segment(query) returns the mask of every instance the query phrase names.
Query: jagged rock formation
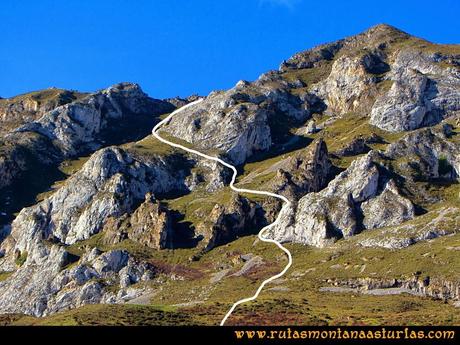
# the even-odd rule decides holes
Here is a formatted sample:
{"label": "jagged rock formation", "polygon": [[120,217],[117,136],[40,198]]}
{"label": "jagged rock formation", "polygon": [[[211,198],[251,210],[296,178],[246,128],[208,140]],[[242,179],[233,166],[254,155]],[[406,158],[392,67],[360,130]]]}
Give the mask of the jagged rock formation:
{"label": "jagged rock formation", "polygon": [[366,201],[361,204],[361,209],[364,216],[363,223],[363,227],[366,229],[370,229],[396,225],[400,224],[415,217],[415,210],[413,205],[410,200],[400,195],[400,194],[394,180],[389,180],[380,195]]}
{"label": "jagged rock formation", "polygon": [[[408,134],[388,147],[385,152],[370,151],[366,156],[355,160],[347,170],[340,174],[323,190],[317,193],[308,194],[283,216],[283,221],[278,228],[273,231],[272,236],[279,240],[299,242],[314,245],[323,246],[338,238],[351,236],[365,229],[369,229],[396,226],[414,218],[417,214],[414,205],[407,197],[402,195],[400,189],[390,176],[396,172],[399,179],[403,178],[406,182],[405,187],[413,195],[425,195],[415,181],[429,181],[439,178],[455,183],[458,176],[459,162],[459,146],[447,139],[444,126],[443,130],[423,129]],[[445,233],[444,229],[436,230],[434,226],[426,231],[440,235]],[[411,237],[408,232],[408,243],[415,243]],[[427,195],[425,202],[434,202]],[[418,240],[426,238],[422,236]],[[392,170],[387,170],[389,166]]]}
{"label": "jagged rock formation", "polygon": [[204,236],[205,250],[209,250],[215,247],[229,242],[243,235],[250,233],[254,233],[261,228],[264,220],[259,208],[255,203],[237,194],[233,194],[230,202],[226,205],[222,205],[216,204],[209,215],[199,226],[198,232]]}
{"label": "jagged rock formation", "polygon": [[[21,172],[29,168],[25,162],[32,159],[49,164],[54,163],[62,159],[94,151],[102,146],[127,141],[146,136],[156,120],[156,116],[175,109],[170,103],[152,99],[145,94],[137,84],[121,83],[102,91],[84,97],[80,96],[69,95],[65,92],[59,92],[40,108],[34,102],[35,117],[41,116],[11,131],[2,138],[0,169],[1,188],[11,183],[10,175],[20,176]],[[6,118],[14,118],[18,107],[29,99],[23,97],[16,103],[12,103],[3,110]]]}
{"label": "jagged rock formation", "polygon": [[458,213],[460,208],[452,206],[448,206],[431,211],[423,215],[416,217],[411,221],[388,227],[384,227],[372,232],[366,233],[366,236],[356,242],[363,247],[373,247],[391,249],[403,249],[421,241],[430,240],[443,236],[451,235],[458,231],[458,226],[460,219]]}
{"label": "jagged rock formation", "polygon": [[[390,225],[393,221],[399,223],[409,219],[414,216],[413,208],[409,200],[400,195],[395,185],[381,172],[381,168],[376,161],[378,157],[376,152],[372,151],[369,154],[353,162],[349,168],[340,174],[321,192],[307,194],[289,209],[285,209],[281,222],[271,230],[271,236],[277,240],[298,242],[318,246],[324,246],[339,238],[352,236],[365,228]],[[397,198],[393,200],[391,204],[386,203],[389,193],[393,193]],[[383,192],[381,185],[385,185]]]}
{"label": "jagged rock formation", "polygon": [[331,71],[327,79],[318,83],[315,89],[315,93],[324,99],[328,107],[327,110],[330,114],[344,114],[348,112],[357,111],[363,108],[363,103],[366,103],[376,93],[375,78],[369,71],[369,69],[366,65],[370,55],[366,55],[358,58],[345,55],[336,59],[332,65]]}
{"label": "jagged rock formation", "polygon": [[[393,83],[389,91],[378,98],[373,106],[371,114],[371,123],[380,128],[390,131],[414,130],[421,127],[438,123],[444,118],[460,113],[460,72],[455,67],[441,68],[439,62],[451,58],[437,54],[426,55],[418,51],[408,50],[402,50],[397,56],[391,68],[390,79]],[[456,62],[458,65],[459,58],[455,56]]]}
{"label": "jagged rock formation", "polygon": [[[7,120],[12,119],[16,125],[22,125],[14,130],[14,126],[4,127],[9,129],[0,140],[0,189],[7,188],[8,198],[17,198],[13,190],[23,189],[24,197],[15,203],[15,206],[5,205],[3,200],[0,200],[0,210],[8,209],[7,215],[18,211],[33,201],[33,195],[27,196],[30,190],[44,192],[53,182],[63,176],[56,168],[64,159],[75,158],[80,155],[86,155],[104,146],[128,142],[146,136],[156,121],[159,114],[172,111],[175,107],[170,103],[153,99],[147,96],[136,83],[120,83],[102,91],[87,95],[52,89],[4,100],[8,106],[1,108]],[[22,116],[16,114],[25,106],[23,102],[33,102]]]}
{"label": "jagged rock formation", "polygon": [[164,113],[175,108],[164,102],[151,99],[144,93],[138,85],[127,83],[120,83],[100,92],[91,95],[80,101],[73,102],[59,107],[47,113],[38,120],[19,127],[15,132],[33,132],[41,134],[53,142],[62,152],[64,156],[74,156],[89,150],[93,151],[101,146],[104,140],[104,131],[114,125],[112,120],[127,121],[132,121],[136,122],[137,118],[146,115],[151,118],[150,124],[154,123],[154,115]]}
{"label": "jagged rock formation", "polygon": [[[138,296],[142,291],[134,288],[130,288],[130,285],[143,280],[151,280],[155,274],[155,267],[147,263],[137,262],[125,251],[118,250],[102,253],[95,249],[77,265],[73,267],[65,268],[69,261],[69,254],[61,247],[53,246],[47,256],[26,261],[23,267],[14,274],[8,282],[0,282],[1,292],[0,307],[3,313],[25,313],[37,316],[43,316],[55,312],[77,307],[85,304],[122,302]],[[109,291],[104,288],[110,285],[114,285],[119,287],[118,291]]]}
{"label": "jagged rock formation", "polygon": [[[284,117],[285,121],[304,121],[310,116],[310,112],[316,100],[312,95],[305,94],[300,96],[295,96],[288,92],[289,85],[277,76],[269,73],[260,77],[256,82],[252,83],[241,81],[232,89],[226,92],[213,92],[203,102],[188,109],[172,119],[165,130],[174,136],[189,142],[204,150],[213,150],[225,155],[235,164],[243,163],[247,158],[258,152],[267,150],[278,140],[276,131],[279,130],[274,125],[270,126],[275,117]],[[280,83],[278,88],[273,88],[271,83]]]}
{"label": "jagged rock formation", "polygon": [[329,158],[326,144],[321,138],[311,144],[308,148],[281,163],[276,175],[271,181],[267,183],[269,189],[281,194],[287,197],[291,200],[296,200],[307,193],[313,192],[317,192],[324,188],[329,180],[332,166]]}
{"label": "jagged rock formation", "polygon": [[[388,25],[378,25],[361,34],[307,51],[296,55],[282,64],[280,70],[285,72],[331,65],[328,77],[311,86],[312,92],[322,98],[327,106],[327,112],[333,115],[344,115],[349,112],[370,113],[371,117],[370,122],[380,128],[391,131],[413,130],[420,127],[437,123],[445,118],[459,113],[459,55],[436,52],[436,46],[426,52],[416,46],[428,43],[417,39]],[[385,93],[388,84],[392,85]]]}
{"label": "jagged rock formation", "polygon": [[238,165],[259,151],[267,151],[288,137],[278,124],[291,122],[291,126],[309,119],[312,113],[321,112],[334,116],[345,116],[351,112],[370,115],[370,123],[382,129],[393,131],[410,130],[437,123],[445,118],[459,113],[459,83],[458,56],[443,53],[419,50],[428,42],[415,38],[388,25],[378,25],[361,34],[297,54],[283,63],[278,71],[272,71],[263,75],[253,83],[242,81],[229,91],[212,93],[200,104],[189,109],[172,120],[166,130],[172,135],[185,140],[204,150],[212,150],[225,155]]}
{"label": "jagged rock formation", "polygon": [[131,217],[131,234],[129,237],[142,244],[155,249],[163,249],[168,247],[172,241],[173,233],[171,216],[169,214],[168,210],[157,203],[152,202],[147,193],[145,202],[135,211]]}
{"label": "jagged rock formation", "polygon": [[[205,149],[214,149],[226,152],[235,163],[241,163],[254,152],[264,150],[270,147],[271,141],[269,126],[267,125],[268,117],[267,112],[262,110],[254,103],[244,104],[237,104],[237,101],[229,95],[223,94],[216,94],[210,96],[203,102],[198,105],[188,108],[188,112],[172,119],[168,129],[171,134],[177,137],[182,138]],[[203,113],[207,114],[212,112],[213,116],[203,118],[198,114]],[[210,140],[210,133],[213,133],[214,140]],[[229,108],[228,114],[221,110]],[[235,91],[234,95],[239,95]],[[233,102],[233,107],[229,107]],[[197,143],[202,141],[202,145]]]}
{"label": "jagged rock formation", "polygon": [[174,237],[173,218],[170,211],[155,199],[150,192],[145,195],[145,200],[130,216],[126,214],[120,217],[112,217],[108,219],[102,231],[104,234],[105,242],[109,244],[114,244],[119,243],[126,239],[130,239],[142,245],[155,249],[162,249],[172,247],[173,237]]}
{"label": "jagged rock formation", "polygon": [[[70,178],[67,184],[51,196],[35,206],[23,209],[12,224],[11,232],[1,245],[3,259],[0,266],[3,271],[17,271],[11,279],[2,284],[2,289],[8,298],[3,299],[2,309],[11,311],[21,307],[14,305],[13,290],[34,291],[33,296],[28,298],[23,312],[39,315],[63,308],[60,304],[55,307],[44,305],[36,305],[38,300],[47,301],[61,290],[66,288],[68,281],[49,289],[49,284],[59,278],[55,275],[68,263],[69,254],[63,247],[88,238],[101,231],[106,220],[110,217],[117,217],[133,210],[136,200],[143,199],[146,193],[162,193],[185,188],[184,181],[185,173],[172,168],[173,161],[160,159],[140,160],[120,149],[113,147],[97,151],[78,173]],[[150,225],[144,221],[151,218],[151,224],[159,226],[164,220],[162,211],[148,200],[133,213],[132,220],[131,237],[142,243],[160,247],[167,238],[168,224],[163,224],[165,233],[149,235],[142,231]],[[88,286],[84,285],[71,295],[65,294],[68,303],[91,303],[104,301],[106,293],[102,291],[103,283],[93,282]],[[115,260],[117,264],[111,265],[112,260],[108,258],[109,268],[101,267],[99,271],[117,273],[129,260]],[[84,295],[93,295],[89,301],[78,297],[80,293]],[[18,257],[24,258],[21,267],[17,267]],[[157,211],[157,218],[151,213]],[[91,289],[91,294],[84,289]],[[92,279],[90,275],[86,281]],[[41,270],[44,265],[47,269]],[[80,275],[80,271],[75,272]]]}
{"label": "jagged rock formation", "polygon": [[326,111],[332,115],[344,115],[349,112],[366,112],[371,108],[375,97],[379,92],[379,86],[383,80],[381,75],[386,73],[389,69],[388,53],[391,47],[410,38],[407,34],[387,25],[378,25],[361,34],[308,50],[297,54],[283,63],[280,67],[280,71],[287,73],[305,69],[320,68],[325,69],[327,73],[326,77],[311,85],[310,89],[323,100],[327,106]]}
{"label": "jagged rock formation", "polygon": [[186,180],[187,187],[192,191],[199,187],[201,184],[206,183],[205,190],[209,192],[213,192],[218,190],[224,187],[227,182],[229,181],[230,173],[226,168],[216,162],[203,159],[197,159],[194,169],[191,170],[191,175],[188,176]]}
{"label": "jagged rock formation", "polygon": [[460,149],[459,145],[449,141],[444,131],[437,131],[429,128],[419,130],[408,134],[398,141],[390,145],[385,152],[386,156],[394,160],[400,160],[399,168],[413,179],[417,179],[428,180],[443,177],[455,181],[460,175]]}
{"label": "jagged rock formation", "polygon": [[141,161],[121,149],[111,147],[97,152],[84,166],[78,173],[71,177],[66,185],[51,196],[35,206],[23,209],[12,224],[11,238],[9,242],[13,242],[15,247],[8,248],[7,252],[13,249],[30,253],[34,252],[34,244],[45,239],[52,239],[64,244],[71,244],[86,239],[99,232],[107,218],[113,216],[121,216],[126,212],[131,211],[136,200],[142,200],[147,192],[156,193],[162,193],[184,189],[184,171],[176,171],[171,166],[174,162],[152,158],[147,161]]}
{"label": "jagged rock formation", "polygon": [[[410,38],[411,36],[387,24],[379,24],[371,28],[360,34],[336,41],[331,43],[320,45],[311,49],[296,54],[292,57],[282,63],[280,67],[280,71],[287,71],[293,69],[308,69],[318,67],[321,62],[326,61],[332,61],[341,50],[346,50],[351,51],[363,48],[367,48],[371,50],[379,48],[383,48],[387,45]],[[380,64],[371,60],[365,63],[370,66],[375,66],[380,69],[369,68],[370,71],[379,72],[382,68]],[[370,65],[373,61],[374,63]]]}
{"label": "jagged rock formation", "polygon": [[74,101],[83,98],[85,94],[72,91],[51,88],[46,90],[34,92],[8,99],[0,99],[0,121],[1,125],[0,132],[3,134],[26,123],[37,120],[47,112],[52,110],[57,107]]}

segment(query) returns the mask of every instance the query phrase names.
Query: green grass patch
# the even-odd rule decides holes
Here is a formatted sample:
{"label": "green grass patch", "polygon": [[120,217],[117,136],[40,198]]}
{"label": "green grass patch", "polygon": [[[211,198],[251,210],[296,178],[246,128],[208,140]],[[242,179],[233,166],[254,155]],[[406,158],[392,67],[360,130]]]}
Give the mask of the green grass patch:
{"label": "green grass patch", "polygon": [[[299,69],[295,69],[289,70],[283,73],[282,76],[286,81],[293,82],[299,80],[301,81],[309,87],[310,86],[328,77],[331,71],[333,60],[329,61],[325,60],[320,62],[319,62],[317,67],[313,68]],[[292,93],[299,92],[298,90],[294,89]]]}
{"label": "green grass patch", "polygon": [[19,256],[15,261],[16,265],[21,266],[26,262],[28,255],[27,251],[22,251]]}
{"label": "green grass patch", "polygon": [[129,143],[122,146],[124,148],[128,151],[132,151],[136,153],[147,155],[169,155],[178,152],[178,150],[174,148],[169,145],[162,142],[157,139],[152,135],[150,135],[139,141],[133,143]]}
{"label": "green grass patch", "polygon": [[88,305],[77,309],[60,313],[43,318],[37,318],[29,316],[22,317],[11,322],[10,325],[54,326],[77,326],[84,325],[88,326],[107,325],[116,326],[131,325],[135,326],[158,325],[181,325],[193,323],[193,316],[169,309],[165,309],[160,307],[135,305]]}
{"label": "green grass patch", "polygon": [[59,170],[68,176],[69,176],[75,173],[80,170],[87,161],[88,161],[91,156],[82,156],[84,157],[79,157],[75,159],[71,160],[66,160],[62,162],[59,166]]}
{"label": "green grass patch", "polygon": [[88,95],[87,93],[83,93],[75,91],[70,91],[62,89],[54,88],[46,89],[23,94],[9,98],[4,99],[0,99],[0,104],[10,103],[17,102],[30,99],[31,100],[36,101],[39,105],[52,102],[56,106],[68,103],[77,100],[81,99]]}
{"label": "green grass patch", "polygon": [[0,282],[8,279],[14,272],[10,272],[2,271],[0,273]]}

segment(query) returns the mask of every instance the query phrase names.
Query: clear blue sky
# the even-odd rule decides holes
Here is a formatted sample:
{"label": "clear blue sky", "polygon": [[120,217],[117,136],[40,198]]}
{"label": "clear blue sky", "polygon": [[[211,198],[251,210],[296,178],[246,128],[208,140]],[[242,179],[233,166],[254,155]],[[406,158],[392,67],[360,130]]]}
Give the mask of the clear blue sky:
{"label": "clear blue sky", "polygon": [[153,97],[162,98],[178,95],[185,96],[193,93],[208,94],[211,90],[228,88],[241,79],[252,80],[265,71],[277,68],[280,62],[295,53],[315,45],[357,33],[375,24],[384,22],[398,27],[410,33],[436,42],[449,43],[460,43],[460,0],[416,1],[298,0],[55,0],[0,0],[0,96],[4,97],[52,86],[85,91],[97,90],[121,81],[137,82]]}

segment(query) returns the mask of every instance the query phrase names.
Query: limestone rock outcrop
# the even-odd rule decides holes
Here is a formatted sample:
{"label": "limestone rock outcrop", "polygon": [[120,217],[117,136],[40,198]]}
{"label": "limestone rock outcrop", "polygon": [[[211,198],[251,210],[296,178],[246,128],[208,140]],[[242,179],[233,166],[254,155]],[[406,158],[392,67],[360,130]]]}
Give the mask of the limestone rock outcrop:
{"label": "limestone rock outcrop", "polygon": [[[35,316],[45,316],[60,311],[76,308],[86,304],[109,303],[122,303],[140,295],[144,291],[131,286],[137,282],[153,279],[156,273],[155,267],[148,263],[136,261],[126,251],[116,250],[103,253],[94,248],[89,257],[84,258],[75,265],[67,267],[69,254],[62,247],[52,246],[47,256],[42,257],[40,261],[27,261],[22,268],[16,271],[8,281],[0,282],[0,308],[3,313],[23,313]],[[105,289],[109,286],[116,286],[117,289]]]}
{"label": "limestone rock outcrop", "polygon": [[237,194],[233,194],[230,202],[226,205],[222,205],[216,204],[207,218],[199,226],[198,232],[202,234],[204,238],[205,250],[207,251],[217,246],[222,245],[234,240],[243,235],[257,232],[264,223],[263,215],[260,212],[260,208],[253,202]]}
{"label": "limestone rock outcrop", "polygon": [[460,114],[460,72],[453,67],[447,68],[440,67],[439,62],[446,58],[445,56],[429,55],[414,50],[401,50],[391,67],[390,79],[393,83],[389,91],[378,98],[372,108],[370,122],[379,128],[390,131],[402,131],[413,130],[421,127],[435,124],[450,116]]}
{"label": "limestone rock outcrop", "polygon": [[145,196],[145,201],[131,214],[127,213],[119,217],[110,217],[106,222],[102,230],[104,237],[104,242],[108,244],[117,244],[124,240],[129,239],[142,245],[154,249],[158,249],[171,248],[174,237],[173,220],[171,213],[166,207],[156,200],[152,194],[148,192]]}
{"label": "limestone rock outcrop", "polygon": [[71,156],[88,151],[93,151],[104,144],[104,131],[109,130],[115,121],[135,121],[143,115],[147,115],[152,118],[151,124],[153,125],[154,115],[164,113],[175,108],[168,103],[151,99],[145,94],[137,84],[125,83],[120,83],[109,88],[88,96],[80,101],[76,101],[59,107],[43,115],[40,119],[26,124],[18,128],[16,132],[33,132],[38,133],[50,139],[63,152],[64,156]]}
{"label": "limestone rock outcrop", "polygon": [[363,202],[360,207],[364,216],[363,223],[363,227],[366,229],[370,229],[396,225],[400,224],[415,217],[415,208],[411,201],[401,195],[394,181],[395,180],[389,180],[381,193],[373,198]]}
{"label": "limestone rock outcrop", "polygon": [[313,192],[317,192],[324,188],[329,180],[331,173],[332,164],[329,158],[326,144],[323,139],[318,139],[310,145],[304,150],[283,162],[277,172],[275,177],[267,184],[270,189],[287,197],[292,200],[296,200],[308,193]]}
{"label": "limestone rock outcrop", "polygon": [[[321,247],[331,243],[339,238],[349,237],[367,228],[372,228],[379,224],[390,223],[395,216],[402,221],[410,219],[414,216],[413,208],[409,207],[411,202],[400,195],[393,183],[388,181],[386,177],[380,172],[381,168],[376,162],[379,154],[372,150],[365,156],[354,161],[348,169],[341,173],[322,191],[308,194],[288,208],[284,208],[281,222],[271,230],[271,237],[281,241],[289,241],[307,244]],[[384,203],[388,192],[396,193],[400,207],[396,209],[390,204]],[[381,190],[384,182],[390,190]],[[379,212],[374,212],[374,208],[379,208]],[[372,221],[366,220],[372,217]]]}
{"label": "limestone rock outcrop", "polygon": [[0,124],[1,122],[0,134],[4,134],[26,123],[37,120],[46,113],[57,107],[85,97],[85,94],[72,91],[51,88],[44,90],[30,93],[6,99],[0,99]]}
{"label": "limestone rock outcrop", "polygon": [[[240,82],[233,88],[225,92],[213,92],[202,102],[187,109],[173,117],[164,130],[174,136],[193,144],[198,148],[223,155],[236,164],[240,164],[257,152],[269,150],[277,139],[277,128],[273,121],[305,121],[310,115],[310,108],[314,101],[314,97],[307,94],[299,96],[295,96],[288,92],[288,85],[275,73],[268,73],[263,75],[255,83]],[[279,83],[279,87],[273,87],[273,83]]]}
{"label": "limestone rock outcrop", "polygon": [[[235,164],[240,174],[235,183],[241,187],[280,193],[291,201],[286,207],[276,198],[255,198],[228,191],[232,171],[219,164],[176,149],[148,136],[160,117],[195,100],[198,96],[157,100],[146,95],[137,84],[122,83],[88,95],[52,89],[0,101],[0,312],[43,316],[88,304],[122,303],[141,297],[146,300],[166,287],[176,287],[174,280],[191,279],[194,298],[205,301],[213,288],[198,286],[214,268],[223,270],[213,277],[213,286],[227,277],[259,279],[273,260],[258,255],[248,256],[238,252],[238,243],[228,244],[243,236],[256,234],[280,215],[280,222],[265,235],[280,241],[323,247],[342,239],[347,248],[375,247],[398,250],[418,242],[459,232],[458,185],[460,174],[459,128],[460,124],[460,51],[457,45],[437,45],[409,35],[388,25],[378,25],[360,34],[299,53],[283,62],[278,70],[266,72],[253,82],[241,80],[230,90],[212,92],[201,102],[179,112],[160,130],[159,134]],[[169,260],[170,249],[190,249],[190,260]],[[29,198],[14,207],[9,206],[13,193],[23,198],[22,191],[31,192]],[[226,262],[210,262],[220,254],[226,255]],[[273,268],[284,260],[280,253]],[[177,268],[181,276],[168,275]]]}

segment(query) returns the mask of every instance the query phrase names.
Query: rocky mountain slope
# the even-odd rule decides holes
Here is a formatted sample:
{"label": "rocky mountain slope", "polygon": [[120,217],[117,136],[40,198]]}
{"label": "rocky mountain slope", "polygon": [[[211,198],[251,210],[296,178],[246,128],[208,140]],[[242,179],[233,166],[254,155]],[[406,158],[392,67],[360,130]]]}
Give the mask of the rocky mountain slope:
{"label": "rocky mountain slope", "polygon": [[49,89],[30,93],[18,96],[8,99],[0,99],[0,120],[2,125],[1,130],[3,135],[4,134],[26,123],[37,120],[45,113],[52,110],[57,107],[85,97],[85,94],[74,91],[63,90],[54,88]]}
{"label": "rocky mountain slope", "polygon": [[[8,215],[31,203],[36,194],[42,192],[58,179],[63,177],[56,167],[64,161],[89,154],[104,146],[123,143],[144,137],[155,122],[158,115],[176,109],[171,103],[150,98],[136,84],[122,83],[101,91],[87,95],[52,89],[21,96],[6,100],[1,100],[2,118],[2,128],[8,129],[11,123],[21,124],[17,127],[11,128],[1,137],[0,156],[0,188],[5,189],[3,199],[0,205]],[[42,181],[36,182],[33,175],[43,173]],[[22,193],[24,198],[19,198],[14,194],[19,189]]]}
{"label": "rocky mountain slope", "polygon": [[[436,45],[387,25],[376,25],[363,33],[301,52],[283,62],[278,70],[265,73],[253,82],[241,81],[228,91],[214,91],[201,102],[179,113],[159,132],[165,138],[219,157],[239,166],[238,186],[280,193],[293,201],[269,236],[283,242],[294,252],[294,266],[287,278],[267,290],[267,303],[289,290],[294,309],[305,311],[312,295],[351,292],[391,289],[458,302],[459,268],[455,254],[458,249],[460,152],[460,47],[456,45]],[[282,205],[271,198],[235,194],[228,188],[229,172],[223,167],[167,146],[148,135],[159,118],[197,98],[158,100],[148,97],[137,84],[122,83],[89,95],[53,89],[0,101],[2,128],[0,144],[0,257],[0,313],[11,315],[25,314],[40,317],[90,304],[153,304],[177,308],[186,314],[195,308],[210,317],[203,323],[216,323],[233,301],[249,295],[263,278],[279,271],[286,259],[274,248],[253,240],[259,229],[275,219]],[[244,308],[236,313],[237,322],[244,322]],[[404,256],[407,266],[393,264]],[[417,301],[437,309],[435,302]],[[304,323],[313,321],[296,314]],[[432,270],[442,263],[447,269]],[[261,303],[256,306],[267,317]]]}

